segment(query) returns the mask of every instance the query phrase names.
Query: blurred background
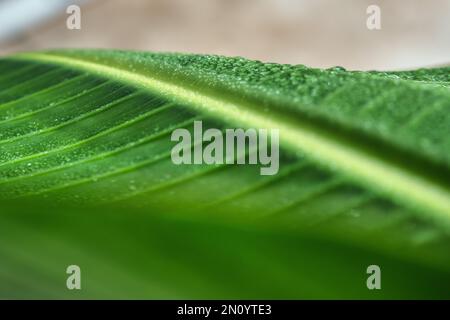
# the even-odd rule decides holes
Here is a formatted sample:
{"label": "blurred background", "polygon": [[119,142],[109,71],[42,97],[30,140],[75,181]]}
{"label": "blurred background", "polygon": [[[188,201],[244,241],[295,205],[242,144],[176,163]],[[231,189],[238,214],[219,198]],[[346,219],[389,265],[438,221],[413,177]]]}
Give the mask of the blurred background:
{"label": "blurred background", "polygon": [[[450,0],[235,0],[0,0],[0,56],[17,52],[53,48],[119,48],[123,49],[221,54],[282,63],[303,64],[315,67],[329,67],[339,65],[351,69],[399,70],[427,66],[449,65],[450,61]],[[81,30],[69,30],[66,26],[66,9],[71,3],[81,6]],[[368,30],[366,23],[368,16],[366,10],[369,5],[378,5],[381,9],[381,30]]]}

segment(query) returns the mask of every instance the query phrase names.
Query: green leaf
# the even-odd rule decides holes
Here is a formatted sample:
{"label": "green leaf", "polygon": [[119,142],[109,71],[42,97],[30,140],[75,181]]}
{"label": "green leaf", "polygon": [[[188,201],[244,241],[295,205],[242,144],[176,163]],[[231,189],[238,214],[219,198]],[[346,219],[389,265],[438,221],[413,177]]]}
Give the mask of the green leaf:
{"label": "green leaf", "polygon": [[[147,253],[147,247],[162,252],[173,262],[159,260],[159,267],[170,270],[155,277],[138,270],[140,259],[124,262],[123,270],[146,288],[141,290],[131,286],[121,294],[140,297],[187,297],[372,297],[365,285],[365,263],[372,258],[391,267],[390,284],[380,295],[386,297],[445,297],[449,283],[438,279],[449,279],[450,189],[450,68],[431,69],[403,72],[353,72],[338,68],[324,70],[215,56],[87,50],[68,50],[21,54],[0,60],[0,195],[4,200],[22,199],[35,204],[45,198],[54,208],[47,213],[38,212],[35,219],[17,217],[14,233],[4,226],[1,251],[8,252],[12,262],[8,274],[20,269],[14,259],[21,255],[13,253],[16,248],[34,262],[40,259],[31,243],[21,244],[10,239],[15,233],[32,240],[32,225],[38,225],[49,238],[37,242],[47,247],[77,233],[67,222],[56,228],[50,221],[61,221],[58,210],[72,211],[70,222],[79,214],[85,222],[73,223],[90,241],[70,239],[67,251],[91,265],[95,265],[93,256],[104,252],[106,261],[120,265],[131,247],[145,264],[161,258],[155,252]],[[273,176],[261,176],[256,165],[173,165],[170,156],[172,146],[170,135],[175,128],[192,129],[194,120],[202,120],[204,128],[274,128],[280,130],[280,172]],[[174,275],[183,262],[175,258],[186,237],[196,243],[188,251],[205,257],[189,266],[199,268],[202,283],[197,290],[181,290]],[[234,282],[256,271],[246,292],[216,276],[225,270],[223,264],[231,249],[250,259],[243,270],[238,270],[239,260],[234,259]],[[177,245],[158,246],[147,239],[119,242],[133,236],[133,226],[153,231]],[[184,237],[176,232],[183,215],[196,216],[194,225]],[[328,269],[317,265],[321,259],[336,268],[322,284],[320,278]],[[254,231],[251,247],[237,245],[248,238],[238,225]],[[175,213],[169,225],[146,215]],[[122,249],[117,252],[102,244],[97,251],[91,247],[103,238]],[[49,258],[62,263],[63,249],[56,244]],[[309,275],[293,273],[295,267],[314,275],[314,284],[304,284]],[[104,279],[97,277],[98,294],[89,292],[88,296],[103,296]],[[351,280],[359,265],[361,273],[347,289],[339,279]],[[49,295],[62,294],[52,279],[48,284]],[[95,214],[92,205],[114,212],[105,216]],[[99,230],[105,218],[111,232],[106,235]],[[211,230],[218,233],[216,242],[206,243]],[[92,256],[76,255],[78,245]],[[267,249],[268,260],[253,255]],[[272,283],[262,291],[256,283],[265,281]],[[109,293],[116,297],[121,295],[117,284]],[[277,272],[288,272],[277,285]],[[4,215],[1,222],[6,224],[14,215]],[[408,284],[405,275],[419,279]],[[163,223],[165,227],[160,231],[153,224]],[[295,248],[303,246],[306,252],[297,253]],[[227,230],[230,220],[237,230]],[[42,271],[55,267],[49,262]],[[121,274],[122,285],[126,284],[126,276]],[[215,259],[211,250],[223,257]],[[412,268],[402,276],[402,268]],[[98,273],[105,267],[92,267]],[[312,262],[301,267],[306,258]],[[341,264],[339,256],[349,261]],[[162,281],[147,288],[152,281]],[[280,250],[288,255],[279,258]],[[110,233],[121,234],[120,240]],[[214,279],[209,287],[208,276]],[[192,234],[200,230],[198,238]]]}
{"label": "green leaf", "polygon": [[[272,225],[227,223],[189,218],[189,211],[183,216],[157,215],[152,211],[119,210],[115,208],[91,209],[68,208],[53,210],[44,207],[15,204],[0,216],[0,298],[40,298],[59,299],[63,298],[140,299],[391,299],[450,299],[448,287],[450,276],[448,269],[428,265],[405,255],[408,247],[403,246],[394,251],[392,247],[381,250],[380,239],[372,247],[367,238],[351,239],[329,232],[285,230]],[[74,264],[81,268],[81,291],[66,289],[66,267]],[[366,268],[374,263],[381,267],[381,290],[368,290],[366,286],[367,277]],[[415,256],[431,257],[428,248],[414,248]]]}

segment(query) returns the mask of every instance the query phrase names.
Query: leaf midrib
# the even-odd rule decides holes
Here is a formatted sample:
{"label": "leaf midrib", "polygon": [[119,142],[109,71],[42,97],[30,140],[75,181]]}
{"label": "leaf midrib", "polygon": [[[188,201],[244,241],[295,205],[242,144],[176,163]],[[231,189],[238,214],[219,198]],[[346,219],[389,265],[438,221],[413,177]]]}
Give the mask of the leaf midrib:
{"label": "leaf midrib", "polygon": [[37,61],[74,68],[110,78],[144,88],[153,93],[166,96],[170,99],[178,101],[201,112],[207,113],[217,118],[248,127],[280,129],[280,137],[281,145],[296,151],[302,151],[324,166],[342,172],[364,186],[379,192],[411,209],[415,212],[443,223],[450,228],[450,191],[447,185],[437,183],[425,173],[402,166],[382,156],[375,155],[362,148],[358,148],[350,141],[346,141],[337,135],[331,135],[312,122],[305,121],[303,126],[289,117],[281,114],[272,114],[270,118],[257,112],[255,107],[248,103],[237,103],[232,100],[188,88],[186,85],[173,83],[161,78],[131,72],[125,69],[65,55],[42,53],[25,53],[11,57],[15,59]]}

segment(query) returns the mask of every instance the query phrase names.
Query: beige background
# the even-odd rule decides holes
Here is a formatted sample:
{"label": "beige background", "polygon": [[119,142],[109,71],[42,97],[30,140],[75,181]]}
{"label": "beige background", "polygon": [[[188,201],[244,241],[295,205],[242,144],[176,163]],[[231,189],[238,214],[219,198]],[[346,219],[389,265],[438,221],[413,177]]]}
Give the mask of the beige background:
{"label": "beige background", "polygon": [[[450,0],[245,0],[93,0],[82,6],[82,30],[67,30],[65,25],[66,13],[62,11],[51,19],[22,33],[17,37],[0,44],[0,54],[49,48],[81,47],[86,48],[114,48],[161,51],[174,51],[244,56],[249,58],[275,62],[302,64],[318,67],[327,67],[339,65],[352,69],[399,69],[446,64],[450,63]],[[366,27],[366,7],[371,4],[378,4],[382,10],[382,31],[369,31]]]}

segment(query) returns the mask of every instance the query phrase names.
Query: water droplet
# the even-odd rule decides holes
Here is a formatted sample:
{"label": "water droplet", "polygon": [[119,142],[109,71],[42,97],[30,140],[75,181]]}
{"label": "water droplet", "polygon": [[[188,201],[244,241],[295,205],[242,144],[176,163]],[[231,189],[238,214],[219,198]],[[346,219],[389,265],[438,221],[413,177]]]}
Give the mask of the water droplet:
{"label": "water droplet", "polygon": [[345,71],[347,70],[343,67],[339,66],[334,66],[336,67],[333,67],[326,70],[335,71]]}

